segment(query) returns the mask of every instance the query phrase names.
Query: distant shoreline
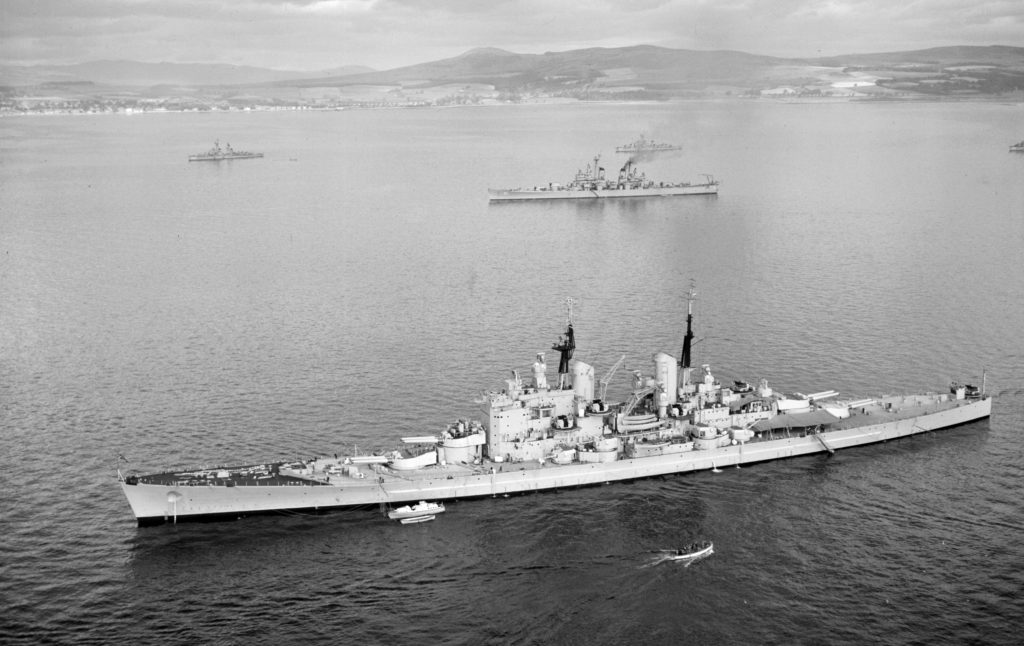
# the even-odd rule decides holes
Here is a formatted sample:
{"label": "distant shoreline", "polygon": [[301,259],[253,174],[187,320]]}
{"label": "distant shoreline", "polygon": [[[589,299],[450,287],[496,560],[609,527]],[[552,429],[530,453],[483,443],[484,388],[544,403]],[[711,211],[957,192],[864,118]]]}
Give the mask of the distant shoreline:
{"label": "distant shoreline", "polygon": [[758,102],[774,104],[896,103],[909,104],[964,103],[1004,103],[1010,105],[1024,104],[1024,92],[1014,96],[931,96],[925,95],[905,96],[794,96],[790,95],[774,96],[758,96],[712,95],[661,100],[626,99],[622,100],[585,100],[561,97],[542,98],[511,102],[487,100],[474,103],[433,105],[429,104],[403,104],[324,106],[289,105],[277,106],[254,106],[241,108],[185,109],[160,108],[148,109],[129,108],[119,109],[42,108],[36,109],[0,109],[0,117],[41,116],[92,116],[109,115],[130,116],[158,114],[235,114],[251,112],[338,112],[376,110],[448,109],[575,105],[664,105],[676,103],[712,102],[721,103],[744,102]]}

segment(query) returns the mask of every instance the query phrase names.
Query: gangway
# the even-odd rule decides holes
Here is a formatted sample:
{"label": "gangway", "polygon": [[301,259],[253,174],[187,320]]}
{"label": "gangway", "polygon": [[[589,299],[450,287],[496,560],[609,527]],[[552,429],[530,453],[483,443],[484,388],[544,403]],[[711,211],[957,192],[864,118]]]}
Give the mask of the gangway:
{"label": "gangway", "polygon": [[822,445],[829,453],[830,455],[834,455],[835,451],[825,440],[818,429],[813,432],[815,436]]}

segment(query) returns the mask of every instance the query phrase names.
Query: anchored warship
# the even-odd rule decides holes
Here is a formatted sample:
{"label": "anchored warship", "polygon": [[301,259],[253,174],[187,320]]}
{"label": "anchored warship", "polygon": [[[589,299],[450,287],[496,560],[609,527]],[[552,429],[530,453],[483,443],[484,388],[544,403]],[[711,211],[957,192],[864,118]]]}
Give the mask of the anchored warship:
{"label": "anchored warship", "polygon": [[703,470],[847,449],[973,422],[990,416],[991,400],[982,387],[953,382],[948,392],[848,399],[833,389],[806,395],[777,393],[762,379],[756,387],[744,382],[721,383],[707,365],[691,366],[694,292],[691,288],[680,358],[661,352],[654,355],[651,373],[634,370],[631,394],[625,402],[608,403],[606,389],[625,356],[597,380],[593,366],[572,358],[577,345],[570,298],[564,334],[551,348],[560,355],[556,381],[549,383],[544,352],[538,353],[527,378],[514,369],[502,388],[486,393],[481,401],[483,420],[457,420],[438,433],[401,438],[401,448],[375,454],[338,455],[237,466],[183,469],[147,474],[117,472],[120,485],[140,526],[182,521],[233,519],[254,514],[316,512],[339,508],[383,508],[420,502],[501,496]]}
{"label": "anchored warship", "polygon": [[216,161],[242,159],[262,158],[264,153],[257,153],[245,151],[235,151],[228,142],[223,149],[217,140],[213,148],[207,152],[189,156],[189,162],[206,161]]}
{"label": "anchored warship", "polygon": [[710,175],[704,175],[704,182],[657,182],[650,180],[636,167],[632,158],[627,160],[616,177],[606,177],[605,170],[600,164],[600,154],[584,169],[578,170],[574,178],[567,184],[550,183],[546,186],[535,186],[531,188],[497,189],[488,189],[490,201],[576,199],[696,195],[717,194],[719,182]]}
{"label": "anchored warship", "polygon": [[641,154],[663,152],[681,150],[681,146],[673,144],[658,142],[646,139],[642,134],[639,139],[631,143],[616,147],[616,153]]}

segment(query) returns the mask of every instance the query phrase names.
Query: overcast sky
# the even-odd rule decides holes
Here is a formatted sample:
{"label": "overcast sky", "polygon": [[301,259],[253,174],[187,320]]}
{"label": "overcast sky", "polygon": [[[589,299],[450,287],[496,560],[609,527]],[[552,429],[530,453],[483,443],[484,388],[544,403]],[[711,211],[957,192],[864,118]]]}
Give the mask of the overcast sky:
{"label": "overcast sky", "polygon": [[710,50],[727,49],[757,54],[798,57],[907,50],[950,45],[1024,45],[1024,0],[0,0],[0,55],[4,64],[64,64],[104,59],[219,63],[311,71],[349,65],[364,65],[380,70],[456,56],[474,47],[495,47],[522,53],[649,44],[682,49]]}

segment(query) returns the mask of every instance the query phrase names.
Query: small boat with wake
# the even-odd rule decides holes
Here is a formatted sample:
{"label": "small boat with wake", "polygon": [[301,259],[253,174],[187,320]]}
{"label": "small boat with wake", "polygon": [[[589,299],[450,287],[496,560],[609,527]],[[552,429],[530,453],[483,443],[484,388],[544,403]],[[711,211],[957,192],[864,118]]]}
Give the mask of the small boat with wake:
{"label": "small boat with wake", "polygon": [[695,542],[677,549],[663,550],[656,550],[653,557],[640,567],[643,568],[653,567],[666,562],[682,562],[684,567],[688,567],[694,563],[714,554],[712,541],[702,541],[700,542]]}
{"label": "small boat with wake", "polygon": [[445,512],[444,504],[424,501],[418,503],[413,505],[407,505],[399,507],[388,512],[388,518],[394,520],[398,520],[403,524],[417,523],[430,521],[435,519],[436,515]]}
{"label": "small boat with wake", "polygon": [[1015,144],[1012,144],[1009,148],[1009,152],[1024,152],[1024,140],[1023,140]]}
{"label": "small boat with wake", "polygon": [[682,548],[671,550],[666,553],[666,560],[695,560],[713,554],[713,543],[709,541],[696,542]]}

